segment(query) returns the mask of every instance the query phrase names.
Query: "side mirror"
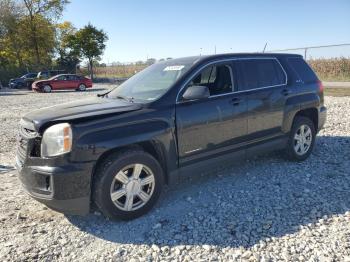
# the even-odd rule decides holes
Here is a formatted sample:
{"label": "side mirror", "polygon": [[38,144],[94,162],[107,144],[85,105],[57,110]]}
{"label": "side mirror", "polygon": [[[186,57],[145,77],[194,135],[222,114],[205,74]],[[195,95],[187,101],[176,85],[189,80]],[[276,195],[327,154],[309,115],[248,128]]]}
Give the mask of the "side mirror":
{"label": "side mirror", "polygon": [[186,100],[194,100],[207,98],[211,95],[210,94],[208,87],[204,86],[189,86],[183,95],[183,99]]}

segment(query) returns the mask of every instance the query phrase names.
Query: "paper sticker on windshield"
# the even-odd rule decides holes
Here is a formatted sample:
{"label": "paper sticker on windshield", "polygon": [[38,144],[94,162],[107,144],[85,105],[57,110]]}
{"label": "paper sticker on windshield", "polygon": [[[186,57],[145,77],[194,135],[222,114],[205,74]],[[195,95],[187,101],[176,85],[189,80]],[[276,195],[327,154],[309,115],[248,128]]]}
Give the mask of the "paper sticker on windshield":
{"label": "paper sticker on windshield", "polygon": [[163,71],[179,71],[183,69],[184,67],[184,65],[176,65],[172,66],[169,66],[165,67]]}

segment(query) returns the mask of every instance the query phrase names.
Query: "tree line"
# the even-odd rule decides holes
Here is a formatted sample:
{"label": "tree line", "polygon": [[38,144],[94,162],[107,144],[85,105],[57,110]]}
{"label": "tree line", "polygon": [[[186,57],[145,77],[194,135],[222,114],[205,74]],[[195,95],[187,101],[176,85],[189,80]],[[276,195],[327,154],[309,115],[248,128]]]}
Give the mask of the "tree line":
{"label": "tree line", "polygon": [[4,82],[11,78],[27,72],[38,71],[52,69],[60,69],[70,72],[74,72],[78,64],[85,59],[87,60],[89,65],[91,78],[93,78],[92,69],[95,61],[99,60],[105,48],[105,44],[108,39],[107,34],[102,30],[98,29],[90,23],[82,28],[78,29],[69,21],[59,22],[65,7],[69,4],[69,0],[0,0],[0,81]]}

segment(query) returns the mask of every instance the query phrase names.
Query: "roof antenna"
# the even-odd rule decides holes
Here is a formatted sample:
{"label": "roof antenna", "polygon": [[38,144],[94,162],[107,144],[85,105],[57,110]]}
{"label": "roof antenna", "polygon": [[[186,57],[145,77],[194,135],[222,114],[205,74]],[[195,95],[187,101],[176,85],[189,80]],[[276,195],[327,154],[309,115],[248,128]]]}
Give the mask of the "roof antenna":
{"label": "roof antenna", "polygon": [[268,43],[266,42],[262,53],[265,53],[266,48]]}

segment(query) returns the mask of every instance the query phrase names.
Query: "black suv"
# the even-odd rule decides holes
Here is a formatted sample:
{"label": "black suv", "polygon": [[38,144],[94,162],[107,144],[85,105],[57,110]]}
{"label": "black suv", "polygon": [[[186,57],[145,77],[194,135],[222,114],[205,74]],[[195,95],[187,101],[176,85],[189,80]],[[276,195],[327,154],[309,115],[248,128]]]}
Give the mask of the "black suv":
{"label": "black suv", "polygon": [[10,79],[9,83],[9,87],[12,88],[20,88],[25,87],[29,89],[30,87],[31,89],[31,85],[34,81],[37,75],[37,73],[28,73],[18,78],[12,79]]}
{"label": "black suv", "polygon": [[40,80],[41,79],[47,79],[60,74],[64,74],[67,72],[64,70],[49,70],[47,71],[42,71],[37,74],[37,78]]}
{"label": "black suv", "polygon": [[164,183],[169,183],[181,174],[193,175],[225,163],[273,150],[284,150],[289,160],[304,161],[312,151],[318,131],[323,127],[326,117],[322,84],[301,56],[292,54],[227,54],[222,55],[181,58],[157,63],[145,69],[109,92],[90,99],[82,100],[35,111],[24,116],[20,123],[20,138],[16,161],[20,179],[26,189],[32,197],[58,211],[75,214],[86,214],[93,205],[109,218],[131,219],[146,213],[154,205],[162,190]]}

